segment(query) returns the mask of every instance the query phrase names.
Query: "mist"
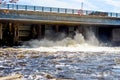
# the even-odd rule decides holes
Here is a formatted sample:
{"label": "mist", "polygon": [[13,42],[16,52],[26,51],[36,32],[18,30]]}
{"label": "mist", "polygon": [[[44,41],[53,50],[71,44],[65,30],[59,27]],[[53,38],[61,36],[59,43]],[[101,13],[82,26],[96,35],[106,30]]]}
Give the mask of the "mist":
{"label": "mist", "polygon": [[85,45],[100,46],[100,42],[99,41],[96,37],[93,31],[88,30],[87,33],[87,41],[82,34],[77,31],[73,33],[75,33],[75,35],[72,35],[73,37],[68,36],[68,35],[63,32],[59,33],[61,32],[57,33],[56,33],[49,31],[47,31],[44,38],[39,40],[40,39],[31,40],[23,43],[25,44],[22,46],[28,46],[33,48],[38,47],[52,47],[59,46],[68,47],[69,46],[82,45],[80,46]]}

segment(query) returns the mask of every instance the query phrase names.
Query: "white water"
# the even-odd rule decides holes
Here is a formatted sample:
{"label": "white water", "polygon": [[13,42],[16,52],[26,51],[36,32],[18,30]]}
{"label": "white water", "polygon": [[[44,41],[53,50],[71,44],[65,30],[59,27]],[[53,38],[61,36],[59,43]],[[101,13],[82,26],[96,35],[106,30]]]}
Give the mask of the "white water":
{"label": "white water", "polygon": [[63,39],[59,41],[59,40],[57,41],[53,41],[46,38],[45,38],[41,40],[32,40],[27,42],[28,45],[29,43],[29,46],[33,48],[38,47],[54,47],[61,46],[65,47],[63,46],[67,47],[72,46],[79,44],[84,45],[82,44],[86,44],[84,38],[81,34],[77,33],[76,34],[74,37],[74,39],[68,37]]}
{"label": "white water", "polygon": [[118,47],[111,47],[105,46],[107,47],[103,46],[105,47],[101,46],[102,45],[104,44],[99,42],[99,41],[95,36],[93,32],[89,32],[87,33],[88,37],[88,40],[85,40],[82,34],[76,32],[76,34],[73,39],[68,37],[65,38],[59,41],[55,41],[49,40],[46,38],[45,38],[41,40],[32,40],[27,42],[31,48],[26,48],[24,49],[30,50],[34,50],[42,52],[52,52],[63,51],[78,52],[105,52],[109,53],[113,52],[111,53],[116,53],[120,52],[120,48]]}

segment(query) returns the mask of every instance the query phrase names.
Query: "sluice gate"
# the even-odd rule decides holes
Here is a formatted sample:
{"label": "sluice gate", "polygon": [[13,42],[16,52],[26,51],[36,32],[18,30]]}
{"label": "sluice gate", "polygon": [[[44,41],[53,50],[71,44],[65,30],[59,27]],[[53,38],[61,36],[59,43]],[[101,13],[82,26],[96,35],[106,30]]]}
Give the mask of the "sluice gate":
{"label": "sluice gate", "polygon": [[[74,9],[55,8],[48,7],[34,6],[18,5],[14,5],[14,7],[9,4],[8,5],[2,6],[2,8],[0,10],[0,45],[3,46],[5,45],[6,46],[21,45],[24,41],[28,41],[32,39],[39,39],[47,38],[50,40],[60,40],[66,37],[71,37],[72,39],[76,32],[82,33],[81,34],[85,37],[83,38],[88,39],[88,35],[90,37],[88,32],[90,31],[94,32],[95,36],[102,42],[105,42],[116,43],[120,41],[120,36],[119,38],[120,30],[120,14],[118,13],[112,13],[93,11],[88,11],[82,10],[81,14],[77,12],[80,10]],[[62,35],[61,33],[67,34],[59,38],[58,36]]]}

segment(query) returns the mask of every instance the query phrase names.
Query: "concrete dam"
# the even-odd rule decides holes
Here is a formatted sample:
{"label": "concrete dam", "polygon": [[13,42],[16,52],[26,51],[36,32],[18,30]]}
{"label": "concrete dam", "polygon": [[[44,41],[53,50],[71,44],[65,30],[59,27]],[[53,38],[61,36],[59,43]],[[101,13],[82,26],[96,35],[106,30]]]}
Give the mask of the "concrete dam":
{"label": "concrete dam", "polygon": [[[92,11],[73,9],[60,8],[48,7],[37,6],[21,5],[16,5],[8,4],[6,5],[2,5],[0,9],[0,45],[3,46],[8,46],[21,45],[24,41],[28,41],[32,39],[42,39],[46,37],[47,38],[53,39],[58,36],[59,36],[59,33],[65,33],[66,35],[66,37],[70,37],[72,38],[75,34],[75,32],[77,32],[81,33],[84,37],[86,39],[88,38],[87,33],[89,31],[90,31],[94,32],[95,36],[102,42],[109,42],[113,44],[119,45],[118,42],[120,42],[120,36],[119,38],[120,32],[120,13],[101,12],[97,11]],[[57,35],[57,36],[55,35],[56,33]]]}

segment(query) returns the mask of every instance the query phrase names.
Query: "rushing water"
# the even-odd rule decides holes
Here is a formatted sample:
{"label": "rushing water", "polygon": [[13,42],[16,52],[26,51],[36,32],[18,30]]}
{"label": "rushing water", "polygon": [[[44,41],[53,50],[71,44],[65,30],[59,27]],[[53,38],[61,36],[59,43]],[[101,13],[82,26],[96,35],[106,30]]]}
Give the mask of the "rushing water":
{"label": "rushing water", "polygon": [[[19,50],[13,50],[9,49],[11,50],[1,50],[4,51],[4,55],[1,56],[0,61],[0,76],[4,76],[14,74],[20,74],[24,75],[24,79],[27,80],[48,80],[51,78],[69,79],[78,80],[119,80],[120,76],[120,56],[119,52],[114,53],[106,52],[71,52],[67,51],[51,52],[39,52],[28,50],[30,51],[23,50],[25,51]],[[9,51],[8,53],[6,52]]]}
{"label": "rushing water", "polygon": [[[12,48],[0,49],[0,76],[5,76],[9,75],[20,74],[24,76],[23,80],[51,80],[49,79],[60,80],[64,79],[73,80],[119,80],[120,78],[120,48],[118,47],[101,47],[89,45],[88,44],[87,42],[91,43],[89,42],[91,41],[85,41],[81,34],[77,34],[74,38],[75,39],[67,38],[66,38],[60,41],[56,41],[56,42],[45,39],[41,40],[42,41],[36,40],[28,42],[30,44],[28,45],[34,48],[24,48],[14,49]],[[95,41],[98,41],[97,38]],[[101,43],[97,42],[98,45],[98,43],[100,44]],[[37,49],[36,47],[37,45]]]}

